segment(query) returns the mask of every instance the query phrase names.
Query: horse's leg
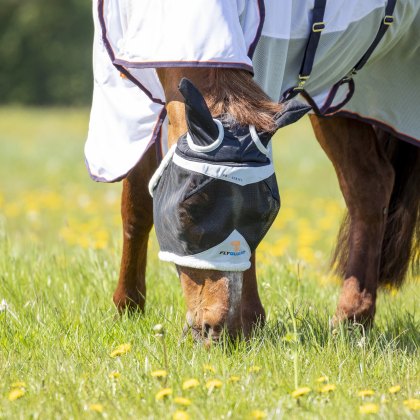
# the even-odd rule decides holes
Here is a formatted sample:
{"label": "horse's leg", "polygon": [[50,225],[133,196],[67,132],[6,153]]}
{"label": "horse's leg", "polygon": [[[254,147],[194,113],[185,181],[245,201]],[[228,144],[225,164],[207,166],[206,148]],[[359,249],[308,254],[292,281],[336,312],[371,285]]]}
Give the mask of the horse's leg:
{"label": "horse's leg", "polygon": [[144,310],[146,294],[145,276],[149,233],[153,225],[153,210],[152,199],[148,191],[148,183],[157,166],[155,147],[150,147],[141,160],[129,174],[123,182],[121,211],[123,226],[123,249],[120,272],[119,281],[113,297],[114,303],[120,311],[127,309],[139,309]]}
{"label": "horse's leg", "polygon": [[375,304],[377,291],[382,244],[388,208],[394,182],[394,170],[384,151],[384,146],[377,138],[372,126],[358,121],[339,117],[323,118],[312,116],[311,120],[317,139],[333,164],[336,171],[340,187],[348,208],[350,220],[348,244],[337,244],[338,247],[348,247],[348,252],[340,253],[347,258],[343,265],[344,269],[344,282],[335,317],[335,322],[346,319],[369,324],[373,319],[375,312]]}
{"label": "horse's leg", "polygon": [[257,282],[256,269],[255,252],[251,258],[251,267],[246,271],[244,273],[242,292],[242,299],[241,306],[243,330],[245,337],[249,336],[254,326],[263,326],[265,322],[265,311],[263,307],[259,296]]}

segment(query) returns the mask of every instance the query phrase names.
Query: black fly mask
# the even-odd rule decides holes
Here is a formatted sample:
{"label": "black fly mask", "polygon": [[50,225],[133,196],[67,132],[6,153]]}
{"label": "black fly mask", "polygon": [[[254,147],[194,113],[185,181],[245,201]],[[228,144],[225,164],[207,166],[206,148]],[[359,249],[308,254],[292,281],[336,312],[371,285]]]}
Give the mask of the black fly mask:
{"label": "black fly mask", "polygon": [[[167,154],[148,185],[152,196],[155,228],[161,251],[159,255],[161,260],[168,261],[187,267],[228,271],[244,271],[250,267],[250,257],[269,229],[280,209],[280,198],[272,160],[271,145],[272,133],[257,133],[254,126],[232,126],[217,119],[213,119],[201,94],[189,80],[182,79],[179,88],[185,99],[188,131]],[[289,101],[277,121],[278,128],[296,121],[310,109],[296,101]]]}

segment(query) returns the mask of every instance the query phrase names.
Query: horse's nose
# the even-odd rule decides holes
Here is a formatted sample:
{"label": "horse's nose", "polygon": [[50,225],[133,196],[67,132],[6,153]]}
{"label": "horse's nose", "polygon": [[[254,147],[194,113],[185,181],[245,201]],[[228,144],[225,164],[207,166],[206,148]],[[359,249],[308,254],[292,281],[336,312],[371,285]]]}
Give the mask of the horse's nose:
{"label": "horse's nose", "polygon": [[223,325],[219,323],[213,323],[209,320],[204,319],[203,322],[202,330],[204,338],[207,339],[214,341],[218,341],[220,339],[223,329]]}

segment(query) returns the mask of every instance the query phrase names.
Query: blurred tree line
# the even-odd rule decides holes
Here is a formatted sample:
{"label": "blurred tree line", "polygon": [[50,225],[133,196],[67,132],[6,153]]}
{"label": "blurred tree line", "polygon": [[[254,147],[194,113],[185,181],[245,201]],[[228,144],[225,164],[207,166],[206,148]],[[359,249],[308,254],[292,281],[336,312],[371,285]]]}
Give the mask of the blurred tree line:
{"label": "blurred tree line", "polygon": [[91,0],[0,0],[0,104],[13,103],[36,105],[77,105],[90,103],[92,92],[92,66],[91,52],[93,39],[92,4]]}

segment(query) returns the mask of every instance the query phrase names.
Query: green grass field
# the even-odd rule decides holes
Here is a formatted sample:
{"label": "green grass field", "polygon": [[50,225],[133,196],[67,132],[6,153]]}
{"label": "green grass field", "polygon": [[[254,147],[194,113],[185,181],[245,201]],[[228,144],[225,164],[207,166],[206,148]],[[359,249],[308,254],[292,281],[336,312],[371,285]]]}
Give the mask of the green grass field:
{"label": "green grass field", "polygon": [[[351,419],[362,417],[393,418],[419,418],[420,398],[418,285],[410,280],[401,291],[383,292],[379,298],[376,327],[365,336],[362,330],[329,332],[328,321],[334,310],[339,290],[339,280],[328,274],[328,259],[344,207],[331,166],[316,143],[307,120],[285,129],[276,137],[275,148],[278,181],[282,198],[282,209],[271,231],[257,253],[261,296],[268,315],[268,325],[248,343],[240,342],[206,349],[181,336],[185,308],[177,276],[172,266],[158,261],[156,240],[153,235],[150,241],[147,311],[144,315],[118,317],[111,300],[118,274],[121,243],[119,208],[120,184],[104,185],[91,182],[84,167],[83,146],[88,120],[87,110],[73,110],[0,108],[0,418],[9,419],[133,418],[176,419],[326,418]],[[121,344],[130,344],[130,349],[116,358],[110,355]],[[164,340],[154,335],[153,326],[161,323],[165,330]],[[195,379],[195,387],[182,389],[187,379]],[[152,373],[164,369],[168,375],[164,378],[155,377]]]}

